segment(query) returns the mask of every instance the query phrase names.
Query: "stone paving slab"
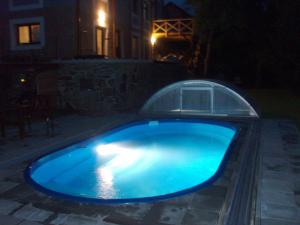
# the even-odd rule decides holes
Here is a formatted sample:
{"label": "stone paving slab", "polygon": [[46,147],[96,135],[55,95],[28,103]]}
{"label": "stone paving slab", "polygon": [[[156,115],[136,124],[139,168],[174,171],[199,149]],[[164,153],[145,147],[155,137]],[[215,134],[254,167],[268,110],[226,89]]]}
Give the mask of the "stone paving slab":
{"label": "stone paving slab", "polygon": [[271,170],[267,170],[267,169],[262,171],[262,178],[267,179],[279,180],[283,178],[284,177],[286,181],[291,182],[293,182],[295,178],[295,176],[288,172],[277,171]]}
{"label": "stone paving slab", "polygon": [[262,189],[268,191],[282,192],[286,192],[293,193],[293,184],[290,182],[286,180],[280,179],[281,180],[275,179],[269,179],[263,178],[262,181]]}
{"label": "stone paving slab", "polygon": [[23,221],[23,222],[18,225],[43,225],[41,223],[30,221]]}
{"label": "stone paving slab", "polygon": [[285,192],[267,191],[263,190],[261,193],[261,199],[263,202],[279,204],[286,206],[297,207],[295,199],[294,193]]}
{"label": "stone paving slab", "polygon": [[218,213],[221,209],[223,205],[224,199],[222,198],[214,197],[212,196],[196,195],[193,200],[191,204],[192,207],[198,209],[202,210],[201,209]]}
{"label": "stone paving slab", "polygon": [[[114,212],[104,219],[105,223],[106,222],[119,225],[142,225],[141,221],[138,221],[134,219],[129,216],[125,216],[121,214]],[[145,224],[150,225],[150,223],[143,223]],[[156,223],[156,225],[162,225],[157,223]],[[151,220],[152,222],[154,221],[152,220]]]}
{"label": "stone paving slab", "polygon": [[295,196],[295,200],[298,207],[300,207],[300,194],[298,194]]}
{"label": "stone paving slab", "polygon": [[300,225],[300,222],[288,221],[284,220],[272,219],[262,219],[261,221],[261,225]]}
{"label": "stone paving slab", "polygon": [[217,225],[218,221],[218,214],[216,213],[203,210],[195,209],[189,209],[185,215],[182,223],[184,225]]}
{"label": "stone paving slab", "polygon": [[224,187],[212,185],[211,187],[202,189],[201,191],[196,193],[196,194],[208,196],[212,196],[220,198],[225,198],[227,191],[227,187]]}
{"label": "stone paving slab", "polygon": [[10,190],[14,188],[19,184],[14,182],[8,181],[0,181],[0,194],[1,194]]}
{"label": "stone paving slab", "polygon": [[52,212],[34,207],[30,204],[26,205],[18,210],[13,214],[15,218],[30,220],[28,221],[43,222],[45,221],[54,213]]}
{"label": "stone paving slab", "polygon": [[50,223],[50,224],[55,225],[110,225],[111,223],[104,222],[102,217],[89,217],[81,215],[69,214],[59,214],[56,219],[52,220]]}
{"label": "stone paving slab", "polygon": [[278,121],[266,120],[263,125],[260,149],[260,154],[261,162],[259,176],[257,201],[256,216],[256,225],[300,225],[300,204],[298,198],[300,191],[300,180],[297,171],[298,164],[300,160],[297,156],[300,155],[300,148],[298,148],[300,139],[300,135],[299,131],[294,123],[290,121]]}
{"label": "stone paving slab", "polygon": [[13,217],[14,216],[4,215],[0,215],[0,224],[3,225],[17,225],[23,220]]}
{"label": "stone paving slab", "polygon": [[159,220],[160,223],[168,224],[173,225],[178,225],[182,224],[183,219],[187,211],[187,208],[183,207],[169,206],[165,206],[163,209],[161,216]]}
{"label": "stone paving slab", "polygon": [[15,173],[15,171],[11,169],[1,169],[0,172],[0,180],[3,180],[11,175]]}
{"label": "stone paving slab", "polygon": [[151,209],[153,206],[153,204],[149,203],[147,204],[130,204],[117,206],[115,212],[130,217],[136,220],[142,220],[145,216]]}
{"label": "stone paving slab", "polygon": [[[189,194],[178,197],[176,197],[169,199],[165,200],[165,203],[170,205],[183,206],[190,205],[195,195],[199,193],[203,192],[204,189],[202,189],[202,190],[196,193]],[[214,193],[219,194],[217,191]],[[225,193],[226,195],[226,192]]]}
{"label": "stone paving slab", "polygon": [[22,204],[18,202],[9,200],[1,199],[0,200],[0,214],[4,215],[8,215],[12,212],[18,208],[22,206]]}
{"label": "stone paving slab", "polygon": [[266,202],[262,204],[261,218],[270,218],[284,219],[294,221],[300,221],[300,217],[299,210],[297,207],[293,207],[289,206],[276,204],[272,203],[266,203]]}

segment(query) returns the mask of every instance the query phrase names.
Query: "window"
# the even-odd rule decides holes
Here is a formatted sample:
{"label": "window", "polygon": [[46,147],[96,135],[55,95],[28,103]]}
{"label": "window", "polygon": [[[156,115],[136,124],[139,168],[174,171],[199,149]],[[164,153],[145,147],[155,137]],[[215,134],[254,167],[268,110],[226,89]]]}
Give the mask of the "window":
{"label": "window", "polygon": [[17,25],[17,36],[18,34],[17,41],[18,45],[29,44],[39,44],[40,42],[40,24],[28,24],[24,25]]}
{"label": "window", "polygon": [[96,41],[97,55],[105,55],[105,30],[106,32],[105,28],[100,27],[96,27]]}
{"label": "window", "polygon": [[11,11],[26,10],[40,8],[44,7],[43,6],[43,0],[11,0],[9,1],[10,5],[10,9]]}
{"label": "window", "polygon": [[45,22],[43,17],[32,17],[30,18],[22,18],[12,19],[8,22],[10,22],[10,49],[14,51],[18,51],[20,50],[22,51],[27,50],[42,49],[45,45]]}

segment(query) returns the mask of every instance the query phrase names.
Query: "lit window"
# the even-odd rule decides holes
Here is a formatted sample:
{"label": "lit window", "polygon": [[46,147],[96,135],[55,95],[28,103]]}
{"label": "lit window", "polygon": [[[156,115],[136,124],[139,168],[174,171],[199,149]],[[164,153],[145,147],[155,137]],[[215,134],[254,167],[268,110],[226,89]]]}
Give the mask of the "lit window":
{"label": "lit window", "polygon": [[101,27],[106,27],[106,15],[105,11],[101,10],[99,10],[98,13],[98,25]]}
{"label": "lit window", "polygon": [[35,43],[41,42],[40,41],[40,25],[38,24],[34,25],[31,25],[31,41]]}
{"label": "lit window", "polygon": [[19,26],[18,29],[18,33],[19,44],[26,44],[30,43],[30,31],[29,26]]}
{"label": "lit window", "polygon": [[25,25],[19,25],[17,26],[18,38],[18,43],[19,45],[26,44],[36,44],[40,43],[40,24],[29,24]]}

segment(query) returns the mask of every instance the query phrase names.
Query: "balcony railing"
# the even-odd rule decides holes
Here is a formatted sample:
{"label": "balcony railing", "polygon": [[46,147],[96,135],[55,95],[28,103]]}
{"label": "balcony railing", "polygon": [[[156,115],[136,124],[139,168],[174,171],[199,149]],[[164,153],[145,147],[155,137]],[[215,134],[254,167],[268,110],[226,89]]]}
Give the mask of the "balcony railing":
{"label": "balcony railing", "polygon": [[158,36],[171,37],[178,37],[193,36],[194,31],[194,27],[193,20],[191,19],[165,19],[161,20],[154,20],[153,22],[153,26],[152,30],[154,35]]}

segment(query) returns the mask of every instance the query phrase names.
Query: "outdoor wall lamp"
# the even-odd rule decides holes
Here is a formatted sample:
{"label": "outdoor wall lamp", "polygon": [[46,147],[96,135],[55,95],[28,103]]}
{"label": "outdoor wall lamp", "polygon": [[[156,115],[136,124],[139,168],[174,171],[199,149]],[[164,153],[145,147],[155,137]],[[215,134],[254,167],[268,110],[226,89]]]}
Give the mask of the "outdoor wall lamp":
{"label": "outdoor wall lamp", "polygon": [[106,27],[106,12],[104,10],[100,9],[98,12],[98,25],[101,27]]}
{"label": "outdoor wall lamp", "polygon": [[151,39],[151,43],[153,47],[156,43],[157,41],[157,38],[152,34]]}

